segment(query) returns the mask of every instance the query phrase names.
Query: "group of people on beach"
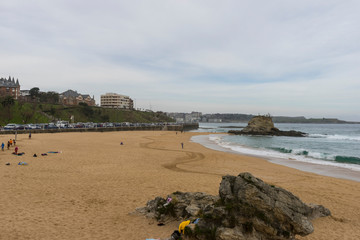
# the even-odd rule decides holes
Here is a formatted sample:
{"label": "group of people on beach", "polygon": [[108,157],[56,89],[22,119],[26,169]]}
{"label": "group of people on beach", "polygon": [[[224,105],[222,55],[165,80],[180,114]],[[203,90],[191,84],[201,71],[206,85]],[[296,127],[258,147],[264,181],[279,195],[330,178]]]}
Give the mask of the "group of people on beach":
{"label": "group of people on beach", "polygon": [[[10,150],[10,148],[14,147],[14,151],[11,153],[14,155],[21,156],[25,154],[25,152],[19,152],[19,148],[20,147],[16,146],[16,139],[9,139],[11,140],[7,141],[7,149]],[[61,151],[49,151],[45,153],[40,154],[42,155],[40,156],[47,156],[49,152],[50,153],[53,154],[57,153],[61,153]],[[1,144],[1,149],[3,152],[5,148],[5,144],[3,141]],[[19,165],[29,165],[25,162],[19,162],[18,166]],[[33,157],[37,157],[37,154],[35,153],[34,152]],[[29,133],[29,139],[31,139],[31,133]],[[10,165],[9,161],[6,165]]]}
{"label": "group of people on beach", "polygon": [[[7,143],[7,149],[9,150],[11,146],[12,148],[13,144],[15,146],[16,144],[16,140],[14,139],[10,139]],[[1,147],[2,151],[4,151],[5,146],[4,142],[2,142]],[[16,146],[15,149],[17,148]]]}
{"label": "group of people on beach", "polygon": [[[9,151],[11,147],[14,147],[14,152],[11,154],[17,155],[21,155],[24,153],[18,153],[19,148],[18,147],[17,145],[16,147],[16,139],[10,139],[7,143],[7,148]],[[4,151],[5,147],[5,145],[3,141],[1,145],[1,150]]]}
{"label": "group of people on beach", "polygon": [[[15,139],[10,139],[7,143],[7,148],[9,151],[10,147],[15,146],[15,149],[14,150],[17,155],[18,149],[18,147],[16,145],[16,136],[15,134]],[[1,145],[1,149],[3,152],[5,148],[5,144],[3,141]],[[31,139],[31,131],[29,134],[29,139]]]}

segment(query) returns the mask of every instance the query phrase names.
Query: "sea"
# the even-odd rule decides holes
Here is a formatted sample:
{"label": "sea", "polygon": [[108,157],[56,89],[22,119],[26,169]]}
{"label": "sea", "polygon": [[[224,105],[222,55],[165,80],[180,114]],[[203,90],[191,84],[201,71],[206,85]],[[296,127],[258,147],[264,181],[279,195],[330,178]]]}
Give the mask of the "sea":
{"label": "sea", "polygon": [[221,151],[260,157],[264,158],[272,162],[301,170],[328,176],[356,181],[360,182],[360,124],[290,124],[281,123],[274,126],[284,131],[293,130],[307,133],[306,137],[259,136],[232,135],[226,134],[230,130],[240,130],[248,124],[246,123],[199,123],[199,129],[193,131],[208,133],[205,135],[193,136],[191,141],[199,143],[209,148]]}

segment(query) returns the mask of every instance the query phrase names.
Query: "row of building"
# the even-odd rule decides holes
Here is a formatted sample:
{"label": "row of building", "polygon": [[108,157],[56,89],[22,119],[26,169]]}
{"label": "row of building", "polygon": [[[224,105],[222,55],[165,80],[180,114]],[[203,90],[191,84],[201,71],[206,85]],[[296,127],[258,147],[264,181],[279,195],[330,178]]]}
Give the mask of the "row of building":
{"label": "row of building", "polygon": [[215,117],[210,114],[202,114],[201,112],[181,113],[176,112],[174,113],[167,113],[167,117],[168,116],[172,118],[178,123],[195,123],[204,122],[215,123],[219,123],[223,122],[223,119],[215,116]]}
{"label": "row of building", "polygon": [[[0,78],[0,97],[11,96],[17,100],[28,100],[30,95],[30,90],[20,90],[20,86],[19,81],[13,78],[9,77],[8,79],[4,78]],[[129,96],[113,93],[107,93],[103,95],[101,95],[100,101],[100,106],[105,108],[126,109],[133,109],[134,107],[133,100]],[[72,90],[68,90],[59,94],[59,103],[66,105],[78,105],[81,103],[85,103],[90,106],[96,106],[95,99],[88,94],[81,94],[76,91]]]}
{"label": "row of building", "polygon": [[200,112],[192,112],[190,113],[167,113],[167,117],[168,116],[172,118],[178,123],[197,123],[201,122],[202,118],[202,113]]}

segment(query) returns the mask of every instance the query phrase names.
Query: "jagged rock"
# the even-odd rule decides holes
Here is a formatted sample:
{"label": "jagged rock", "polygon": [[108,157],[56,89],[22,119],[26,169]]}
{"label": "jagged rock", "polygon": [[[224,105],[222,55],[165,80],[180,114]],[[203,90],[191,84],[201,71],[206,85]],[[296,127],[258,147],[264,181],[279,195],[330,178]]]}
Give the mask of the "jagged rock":
{"label": "jagged rock", "polygon": [[261,179],[255,177],[249,173],[242,173],[237,176],[232,176],[228,175],[223,177],[219,189],[219,196],[213,196],[198,192],[196,193],[188,193],[176,192],[169,195],[173,200],[168,204],[166,204],[166,199],[158,197],[148,202],[145,208],[138,209],[138,211],[147,216],[161,221],[190,219],[190,221],[200,217],[200,221],[195,225],[191,225],[186,231],[187,239],[193,239],[206,240],[210,239],[225,240],[235,239],[242,240],[271,239],[279,240],[288,239],[294,239],[296,234],[304,236],[313,232],[313,226],[310,220],[319,217],[329,216],[331,211],[320,205],[310,204],[308,205],[304,203],[297,197],[291,193],[281,188],[264,183]]}
{"label": "jagged rock", "polygon": [[249,121],[247,127],[246,127],[241,131],[246,132],[254,132],[252,131],[259,132],[270,132],[273,130],[278,130],[274,125],[272,120],[271,117],[265,116],[255,116]]}
{"label": "jagged rock", "polygon": [[241,229],[237,227],[233,228],[227,228],[219,227],[221,228],[217,229],[217,239],[222,240],[245,240],[248,238],[245,238],[243,234]]}
{"label": "jagged rock", "polygon": [[[278,236],[287,237],[297,234],[304,236],[313,232],[313,227],[309,219],[319,216],[326,216],[330,215],[330,211],[322,206],[314,205],[310,206],[304,203],[297,197],[284,189],[269,185],[265,183],[260,179],[256,178],[249,173],[243,173],[236,177],[232,176],[227,176],[223,177],[220,187],[219,192],[221,198],[225,204],[231,204],[234,208],[238,208],[240,212],[246,209],[245,215],[249,217],[258,220],[252,222],[255,231],[260,230],[270,236],[274,234]],[[240,222],[243,219],[239,218]]]}
{"label": "jagged rock", "polygon": [[178,191],[173,193],[168,196],[173,200],[168,204],[166,199],[159,197],[157,197],[153,200],[148,201],[145,207],[136,209],[136,211],[140,213],[145,215],[150,218],[156,218],[158,221],[163,222],[169,221],[174,219],[178,219],[193,218],[200,215],[200,212],[208,206],[213,206],[215,202],[219,201],[220,198],[218,196],[214,196],[208,195],[204,193],[198,192],[193,193],[187,192],[183,193]]}
{"label": "jagged rock", "polygon": [[292,130],[290,131],[282,131],[275,127],[273,123],[272,118],[269,116],[254,116],[248,123],[247,127],[246,127],[240,131],[236,130],[232,130],[228,131],[228,133],[240,135],[262,135],[283,136],[288,136],[301,137],[306,136],[306,133],[301,132]]}

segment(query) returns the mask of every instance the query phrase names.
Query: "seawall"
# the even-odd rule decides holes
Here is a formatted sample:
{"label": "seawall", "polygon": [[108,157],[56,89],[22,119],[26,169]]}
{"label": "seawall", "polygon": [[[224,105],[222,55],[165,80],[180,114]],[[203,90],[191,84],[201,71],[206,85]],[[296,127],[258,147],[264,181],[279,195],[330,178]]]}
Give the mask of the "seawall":
{"label": "seawall", "polygon": [[128,126],[130,127],[125,126],[119,127],[109,127],[87,128],[68,128],[46,129],[42,129],[20,130],[8,130],[0,131],[0,134],[29,134],[29,132],[34,133],[49,133],[72,132],[100,132],[123,131],[188,131],[197,129],[200,125],[197,123],[192,123],[190,124],[169,125],[161,126]]}

